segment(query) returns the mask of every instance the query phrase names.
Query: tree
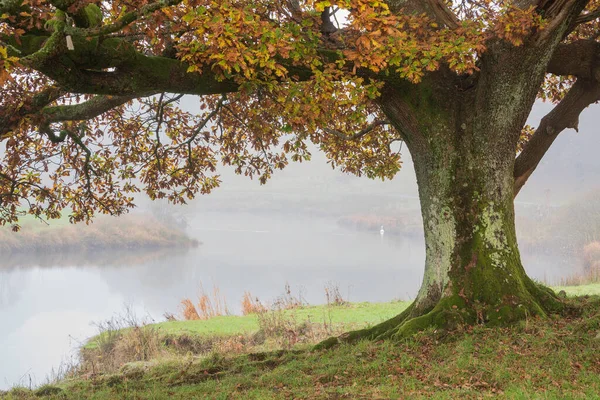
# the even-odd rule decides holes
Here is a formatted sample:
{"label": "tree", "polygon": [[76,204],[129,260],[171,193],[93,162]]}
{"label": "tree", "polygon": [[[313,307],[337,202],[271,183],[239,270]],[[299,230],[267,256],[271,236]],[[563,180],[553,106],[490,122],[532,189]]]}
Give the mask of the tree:
{"label": "tree", "polygon": [[[426,244],[426,262],[423,284],[414,303],[402,314],[371,329],[347,334],[344,339],[405,335],[427,326],[446,328],[465,323],[505,324],[532,315],[544,316],[565,307],[552,291],[528,279],[521,263],[515,233],[513,200],[558,134],[566,128],[577,128],[578,114],[600,97],[597,68],[600,2],[592,0],[486,0],[477,2],[432,0],[287,0],[280,2],[257,0],[120,0],[110,1],[68,0],[0,0],[1,71],[0,136],[6,149],[0,167],[0,222],[17,226],[19,212],[55,219],[68,206],[72,221],[90,220],[96,211],[118,214],[133,206],[132,194],[143,190],[152,198],[167,198],[177,204],[218,187],[217,162],[235,166],[237,172],[264,181],[290,161],[309,160],[307,141],[317,144],[327,155],[332,165],[353,174],[392,179],[402,165],[392,143],[403,140],[413,156],[419,189]],[[540,97],[557,103],[535,130],[524,125],[535,100]],[[200,95],[200,108],[193,111],[181,109],[179,101],[183,95]]]}

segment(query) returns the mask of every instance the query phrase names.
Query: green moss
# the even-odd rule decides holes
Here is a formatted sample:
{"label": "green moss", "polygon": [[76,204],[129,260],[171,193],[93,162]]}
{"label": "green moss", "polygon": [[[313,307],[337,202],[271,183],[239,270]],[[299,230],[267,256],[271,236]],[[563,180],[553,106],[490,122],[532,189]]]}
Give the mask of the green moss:
{"label": "green moss", "polygon": [[20,53],[11,55],[25,56],[29,55],[37,51],[42,47],[44,43],[50,37],[47,35],[24,35],[19,38],[20,42],[19,44],[14,36],[6,37],[2,36],[2,40],[6,41],[10,46],[18,50]]}
{"label": "green moss", "polygon": [[85,6],[82,10],[80,14],[85,21],[85,23],[81,25],[87,28],[88,27],[96,27],[101,25],[103,17],[101,9],[95,4],[92,3]]}

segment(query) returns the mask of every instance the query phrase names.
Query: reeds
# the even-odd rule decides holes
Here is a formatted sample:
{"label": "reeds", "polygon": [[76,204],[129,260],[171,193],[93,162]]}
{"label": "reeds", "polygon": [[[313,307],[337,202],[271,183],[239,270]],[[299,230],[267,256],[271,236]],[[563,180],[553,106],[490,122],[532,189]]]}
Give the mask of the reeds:
{"label": "reeds", "polygon": [[600,241],[594,241],[584,246],[583,251],[583,255],[584,267],[589,270],[598,269],[600,268]]}
{"label": "reeds", "polygon": [[229,312],[225,297],[221,295],[219,287],[215,285],[211,294],[206,293],[202,285],[200,285],[200,291],[196,307],[189,298],[187,298],[181,301],[183,308],[182,312],[185,320],[206,320],[218,316],[229,315]]}
{"label": "reeds", "polygon": [[245,315],[256,314],[264,311],[266,308],[260,301],[258,298],[253,296],[249,291],[245,291],[243,295],[242,302],[241,301],[242,307],[242,314]]}
{"label": "reeds", "polygon": [[183,316],[185,320],[198,320],[201,318],[200,317],[193,303],[190,299],[185,299],[181,301],[181,303],[183,307]]}
{"label": "reeds", "polygon": [[590,269],[575,273],[567,277],[559,279],[558,286],[577,286],[596,283],[600,283],[600,265]]}
{"label": "reeds", "polygon": [[583,264],[583,268],[566,277],[559,279],[556,283],[560,286],[577,286],[589,284],[600,283],[600,241],[592,241],[583,247],[583,249],[580,254]]}

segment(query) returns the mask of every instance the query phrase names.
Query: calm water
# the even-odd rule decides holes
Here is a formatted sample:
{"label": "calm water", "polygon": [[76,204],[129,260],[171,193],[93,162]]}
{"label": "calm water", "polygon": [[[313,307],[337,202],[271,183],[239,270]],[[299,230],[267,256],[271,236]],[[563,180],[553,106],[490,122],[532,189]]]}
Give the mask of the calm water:
{"label": "calm water", "polygon": [[[227,300],[230,311],[237,312],[243,292],[248,291],[263,300],[272,300],[283,293],[286,282],[312,304],[324,303],[324,286],[330,282],[338,285],[343,295],[351,301],[385,301],[395,298],[408,299],[415,295],[421,280],[424,257],[424,246],[421,240],[403,240],[389,236],[380,237],[379,232],[357,232],[338,227],[333,220],[213,213],[199,216],[190,223],[190,234],[204,243],[200,247],[186,251],[136,252],[115,252],[42,256],[31,255],[11,256],[0,261],[0,390],[19,384],[42,384],[51,370],[76,353],[76,348],[87,338],[97,333],[93,323],[111,318],[129,306],[141,317],[148,316],[160,321],[165,311],[178,313],[180,300],[185,297],[196,298],[201,283],[208,291],[216,284]],[[523,254],[529,274],[540,279],[551,279],[568,273],[574,261],[555,257],[543,257]]]}

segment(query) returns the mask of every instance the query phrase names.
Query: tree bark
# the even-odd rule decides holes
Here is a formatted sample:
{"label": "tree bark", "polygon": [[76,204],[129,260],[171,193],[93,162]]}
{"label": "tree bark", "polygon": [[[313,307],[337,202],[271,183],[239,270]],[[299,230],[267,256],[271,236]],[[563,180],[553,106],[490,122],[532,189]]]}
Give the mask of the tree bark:
{"label": "tree bark", "polygon": [[[413,153],[420,194],[426,249],[426,262],[423,282],[413,306],[411,316],[420,317],[422,321],[414,321],[405,329],[413,330],[423,323],[439,327],[451,327],[456,324],[484,323],[494,325],[509,323],[533,315],[545,316],[549,311],[555,311],[561,306],[552,293],[536,284],[526,275],[520,259],[514,223],[513,188],[513,170],[510,155],[504,154],[495,141],[474,142],[473,140],[440,140],[440,150],[445,146],[443,163],[436,155]],[[485,152],[479,147],[483,145],[487,148]],[[464,136],[458,131],[454,136]]]}
{"label": "tree bark", "polygon": [[[339,339],[351,341],[361,338],[378,339],[408,335],[428,327],[447,329],[476,324],[503,325],[533,316],[546,316],[563,308],[564,304],[551,290],[532,281],[526,274],[520,259],[514,223],[514,159],[520,131],[532,106],[544,72],[543,68],[533,75],[516,70],[502,71],[495,57],[490,76],[479,76],[479,83],[484,86],[455,90],[461,82],[452,79],[442,71],[418,86],[387,87],[382,95],[381,106],[388,119],[401,133],[413,158],[418,183],[426,246],[426,261],[422,285],[414,302],[403,314],[372,328],[348,333]],[[507,62],[503,65],[513,66],[519,64]]]}

